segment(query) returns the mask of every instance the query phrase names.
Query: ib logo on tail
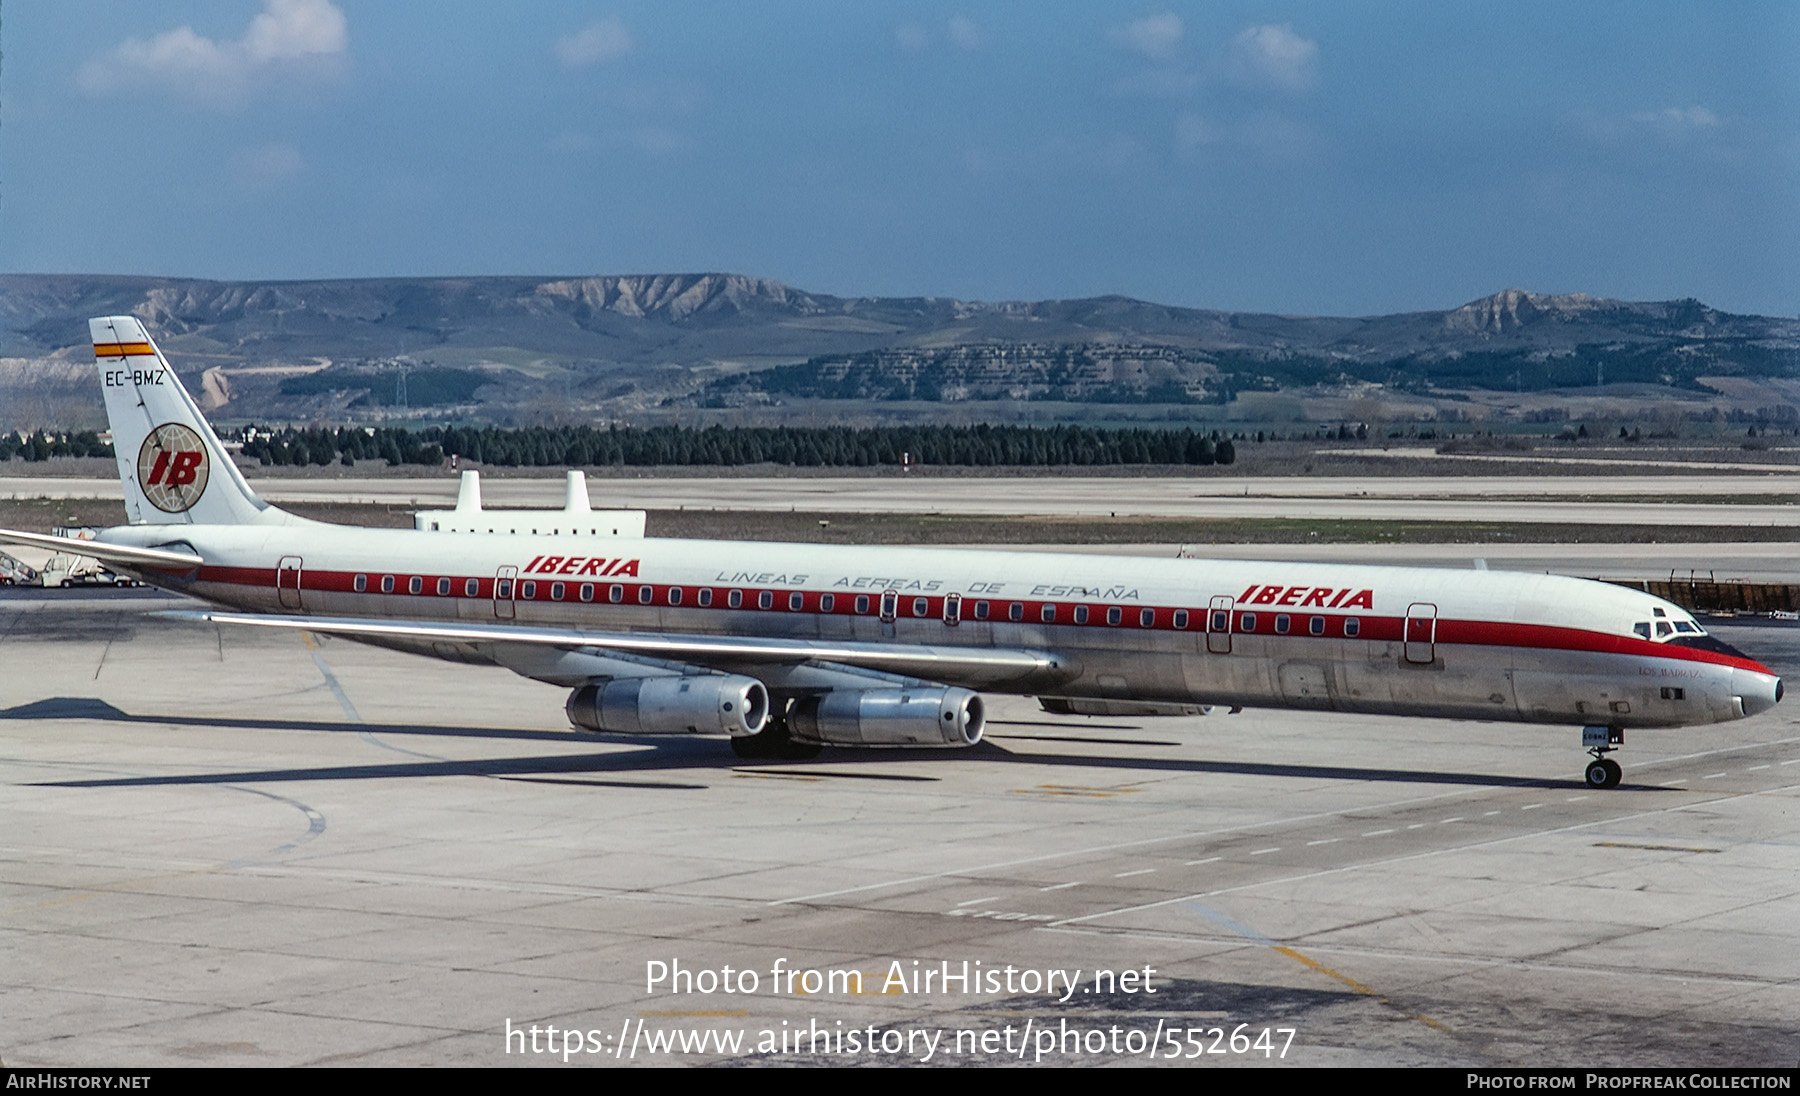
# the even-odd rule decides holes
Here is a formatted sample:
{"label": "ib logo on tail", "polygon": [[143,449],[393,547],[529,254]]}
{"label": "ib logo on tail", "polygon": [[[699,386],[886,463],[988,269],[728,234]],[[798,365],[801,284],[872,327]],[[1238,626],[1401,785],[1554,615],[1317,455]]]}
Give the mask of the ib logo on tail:
{"label": "ib logo on tail", "polygon": [[207,485],[209,469],[204,443],[195,431],[178,423],[166,423],[155,428],[144,440],[137,458],[138,481],[149,503],[167,513],[180,513],[188,510],[200,499]]}

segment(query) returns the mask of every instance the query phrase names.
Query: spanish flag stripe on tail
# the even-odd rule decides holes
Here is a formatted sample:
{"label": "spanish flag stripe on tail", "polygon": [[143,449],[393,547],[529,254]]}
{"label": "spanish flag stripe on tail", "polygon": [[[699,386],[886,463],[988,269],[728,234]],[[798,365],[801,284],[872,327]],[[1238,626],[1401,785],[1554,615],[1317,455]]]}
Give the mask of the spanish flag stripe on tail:
{"label": "spanish flag stripe on tail", "polygon": [[95,343],[96,358],[107,358],[131,356],[153,356],[155,352],[153,348],[149,343],[137,342],[129,343]]}

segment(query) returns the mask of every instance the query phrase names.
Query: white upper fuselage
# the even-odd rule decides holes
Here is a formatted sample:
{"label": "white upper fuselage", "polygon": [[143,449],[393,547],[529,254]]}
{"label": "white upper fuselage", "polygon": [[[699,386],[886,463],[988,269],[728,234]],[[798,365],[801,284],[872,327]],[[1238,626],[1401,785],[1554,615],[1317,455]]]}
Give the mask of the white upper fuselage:
{"label": "white upper fuselage", "polygon": [[145,570],[145,578],[218,604],[256,612],[555,627],[592,632],[730,636],[1049,651],[1059,656],[1060,675],[1011,684],[930,675],[948,683],[1044,695],[1184,701],[1618,726],[1675,726],[1737,718],[1775,703],[1779,683],[1767,669],[1710,639],[1685,611],[1644,593],[1597,582],[1525,573],[1290,563],[1232,562],[1005,551],[376,530],[286,522],[230,526],[138,526],[108,530],[102,540],[143,547],[190,544],[206,564],[185,576]]}

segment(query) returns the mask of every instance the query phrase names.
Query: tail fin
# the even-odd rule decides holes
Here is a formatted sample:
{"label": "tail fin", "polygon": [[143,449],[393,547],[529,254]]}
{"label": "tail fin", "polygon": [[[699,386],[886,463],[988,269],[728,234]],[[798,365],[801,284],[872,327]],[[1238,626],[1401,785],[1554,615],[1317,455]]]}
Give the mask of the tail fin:
{"label": "tail fin", "polygon": [[130,524],[233,524],[287,522],[293,518],[256,497],[139,320],[129,315],[90,319],[90,326]]}

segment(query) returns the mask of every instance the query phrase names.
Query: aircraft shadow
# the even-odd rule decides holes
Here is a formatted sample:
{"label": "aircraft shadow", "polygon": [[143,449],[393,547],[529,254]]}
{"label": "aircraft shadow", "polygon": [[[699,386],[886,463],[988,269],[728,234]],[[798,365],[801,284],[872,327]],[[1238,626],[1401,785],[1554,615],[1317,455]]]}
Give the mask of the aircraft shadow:
{"label": "aircraft shadow", "polygon": [[[680,737],[602,736],[583,733],[432,725],[347,723],[322,721],[134,715],[94,698],[50,698],[0,711],[0,719],[80,719],[147,724],[359,734],[395,734],[628,746],[636,748],[588,754],[464,760],[446,760],[45,782],[30,785],[49,787],[117,787],[476,776],[521,779],[557,784],[701,790],[711,785],[580,779],[582,774],[621,776],[687,772],[765,771],[775,775],[855,778],[858,774],[831,771],[825,767],[870,758],[869,751],[830,748],[812,761],[776,760],[745,763],[716,739]],[[877,751],[881,761],[925,765],[956,760],[1032,764],[1074,769],[1207,774],[1398,783],[1583,790],[1583,781],[1521,778],[1495,774],[1322,765],[1053,754],[984,742],[968,749],[933,751]],[[1667,791],[1672,789],[1626,785],[1635,791]],[[1067,741],[1093,744],[1103,741],[1071,736]]]}

